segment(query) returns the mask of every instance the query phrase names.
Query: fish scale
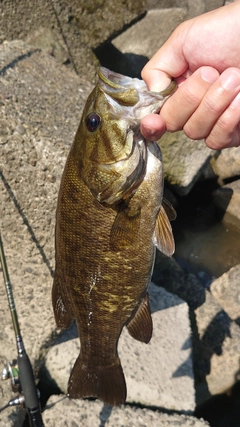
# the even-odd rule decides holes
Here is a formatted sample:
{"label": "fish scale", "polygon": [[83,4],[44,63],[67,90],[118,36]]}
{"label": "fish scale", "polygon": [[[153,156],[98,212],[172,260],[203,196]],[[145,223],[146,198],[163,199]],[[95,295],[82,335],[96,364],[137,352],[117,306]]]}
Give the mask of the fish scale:
{"label": "fish scale", "polygon": [[[146,343],[150,341],[152,333],[152,323],[147,290],[151,276],[156,246],[170,256],[175,248],[170,224],[164,208],[163,193],[163,175],[161,153],[156,143],[144,140],[139,131],[141,115],[146,114],[148,104],[151,111],[158,110],[174,89],[174,85],[167,91],[160,94],[152,94],[140,80],[127,77],[102,68],[99,72],[99,81],[87,101],[77,133],[67,159],[60,186],[56,218],[56,265],[52,295],[54,312],[57,326],[67,328],[75,318],[81,345],[79,354],[70,376],[68,387],[68,395],[72,398],[96,397],[111,405],[123,404],[126,398],[126,383],[117,350],[118,342],[122,330],[125,325],[132,337]],[[168,211],[174,211],[168,204]]]}

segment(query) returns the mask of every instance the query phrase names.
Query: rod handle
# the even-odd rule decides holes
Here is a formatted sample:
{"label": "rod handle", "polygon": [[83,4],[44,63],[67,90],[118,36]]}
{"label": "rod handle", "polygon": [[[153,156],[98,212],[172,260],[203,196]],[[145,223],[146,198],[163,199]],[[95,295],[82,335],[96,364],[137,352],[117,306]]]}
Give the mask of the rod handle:
{"label": "rod handle", "polygon": [[22,353],[24,354],[19,354],[18,359],[19,377],[22,391],[24,396],[25,405],[28,412],[31,424],[31,427],[44,427],[41,415],[39,399],[38,398],[36,385],[32,368],[29,358],[26,352]]}

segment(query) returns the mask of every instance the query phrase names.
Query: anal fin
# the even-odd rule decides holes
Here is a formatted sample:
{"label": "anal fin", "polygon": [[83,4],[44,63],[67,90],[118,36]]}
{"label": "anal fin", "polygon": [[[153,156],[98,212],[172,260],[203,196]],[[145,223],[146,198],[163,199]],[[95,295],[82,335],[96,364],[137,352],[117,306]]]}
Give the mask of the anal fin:
{"label": "anal fin", "polygon": [[152,319],[150,310],[149,301],[149,294],[147,293],[145,297],[142,301],[136,312],[133,317],[126,326],[130,335],[135,339],[142,342],[147,343],[151,340],[153,327],[152,323]]}

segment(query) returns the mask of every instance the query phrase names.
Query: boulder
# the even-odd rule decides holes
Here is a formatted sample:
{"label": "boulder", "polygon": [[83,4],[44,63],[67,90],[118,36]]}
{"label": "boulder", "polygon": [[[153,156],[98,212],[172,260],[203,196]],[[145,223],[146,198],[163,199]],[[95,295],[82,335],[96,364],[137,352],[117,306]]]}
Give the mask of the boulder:
{"label": "boulder", "polygon": [[[32,363],[39,359],[40,353],[50,340],[56,327],[53,315],[51,300],[52,273],[54,268],[54,240],[55,214],[59,184],[67,153],[79,123],[82,108],[91,89],[88,79],[81,78],[56,62],[54,58],[20,41],[14,41],[0,45],[0,106],[1,110],[0,137],[0,202],[1,233],[20,326],[26,349]],[[17,357],[16,344],[6,294],[2,280],[2,273],[0,270],[0,311],[1,317],[0,340],[0,361],[11,360]],[[1,384],[0,408],[11,399],[9,380]],[[15,410],[8,409],[0,415],[0,419],[6,420],[11,411],[15,414]]]}
{"label": "boulder", "polygon": [[163,135],[159,142],[163,157],[164,167],[164,177],[172,189],[178,194],[182,196],[187,195],[191,190],[197,181],[202,175],[204,171],[207,167],[212,157],[216,155],[216,152],[207,147],[203,141],[194,141],[189,138],[181,131],[173,133],[167,133]]}
{"label": "boulder", "polygon": [[226,180],[227,179],[232,179],[240,175],[240,147],[231,147],[220,151],[218,156],[212,160],[212,167],[215,173],[220,179],[222,181]]}
{"label": "boulder", "polygon": [[189,306],[190,310],[194,310],[203,304],[205,300],[205,291],[202,285],[197,278],[195,274],[192,274],[185,271],[181,267],[174,258],[170,258],[161,253],[162,252],[157,251],[155,264],[152,279],[154,283],[165,288],[169,292],[178,295],[178,297],[184,300]]}
{"label": "boulder", "polygon": [[140,409],[133,406],[121,406],[113,408],[107,405],[103,405],[100,401],[76,400],[69,400],[66,396],[58,395],[53,395],[49,400],[43,415],[43,421],[47,427],[55,427],[56,425],[68,427],[86,427],[99,425],[109,427],[157,427],[171,427],[175,426],[192,427],[206,427],[210,425],[202,419],[198,419],[191,416],[174,414],[170,415],[158,411],[145,408]]}
{"label": "boulder", "polygon": [[215,396],[226,391],[235,384],[239,367],[240,339],[240,327],[234,322],[233,322],[227,314],[213,297],[209,291],[206,291],[206,295],[205,302],[195,310],[196,330],[193,337],[193,356],[196,387],[196,400],[198,405],[207,401],[211,396]]}
{"label": "boulder", "polygon": [[222,214],[223,220],[227,223],[229,223],[238,228],[240,228],[240,212],[239,208],[240,204],[240,179],[229,183],[221,187],[213,192],[213,199],[215,204]]}
{"label": "boulder", "polygon": [[240,319],[240,289],[239,285],[240,281],[240,264],[233,267],[228,271],[217,279],[213,281],[210,287],[210,291],[214,298],[222,308],[228,315],[232,320],[236,320]]}
{"label": "boulder", "polygon": [[[111,48],[111,53],[121,60],[117,62],[118,66],[120,61],[121,73],[140,77],[139,76],[142,68],[148,60],[159,48],[165,41],[174,29],[186,16],[187,9],[183,8],[173,8],[175,7],[167,9],[157,9],[149,10],[145,16],[139,21],[116,37],[111,42],[111,46],[107,46],[109,51]],[[119,58],[119,51],[121,55]]]}
{"label": "boulder", "polygon": [[[85,75],[92,81],[95,77],[97,59],[93,52],[93,50],[111,36],[122,30],[123,27],[130,24],[133,20],[141,16],[146,10],[146,1],[142,0],[135,2],[120,0],[87,0],[64,0],[60,2],[42,0],[40,3],[38,0],[17,2],[13,4],[11,0],[5,0],[0,2],[0,43],[5,40],[9,41],[20,38],[33,41],[36,37],[36,33],[52,30],[57,33],[57,37],[67,53],[67,57],[70,63],[72,69],[76,71],[80,76]],[[53,48],[49,53],[55,53]]]}

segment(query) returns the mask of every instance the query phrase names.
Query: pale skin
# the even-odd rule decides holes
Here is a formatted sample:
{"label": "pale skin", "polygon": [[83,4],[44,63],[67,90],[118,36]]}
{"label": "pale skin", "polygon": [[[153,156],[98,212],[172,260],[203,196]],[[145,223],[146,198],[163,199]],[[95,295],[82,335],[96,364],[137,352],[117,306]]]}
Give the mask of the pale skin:
{"label": "pale skin", "polygon": [[159,139],[165,131],[173,132],[182,129],[188,137],[196,140],[205,139],[206,144],[213,149],[219,149],[240,145],[240,0],[184,22],[178,26],[169,38],[150,60],[142,70],[142,77],[151,91],[159,91],[165,89],[173,78],[178,82],[178,89],[164,104],[159,115],[155,114],[148,115],[143,118],[141,124],[141,130],[144,136],[151,140]]}

